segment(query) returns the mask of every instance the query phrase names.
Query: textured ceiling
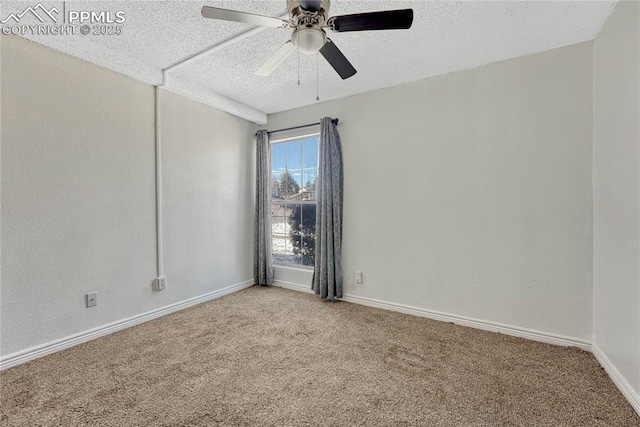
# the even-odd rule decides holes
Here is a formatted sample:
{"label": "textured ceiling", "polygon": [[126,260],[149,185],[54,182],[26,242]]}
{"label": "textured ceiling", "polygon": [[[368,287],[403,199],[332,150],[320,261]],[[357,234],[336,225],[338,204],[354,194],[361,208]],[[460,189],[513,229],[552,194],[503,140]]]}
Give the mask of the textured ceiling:
{"label": "textured ceiling", "polygon": [[[200,16],[201,6],[207,5],[274,16],[284,15],[286,8],[286,0],[250,1],[208,1],[66,1],[65,10],[124,11],[126,18],[121,35],[24,35],[29,39],[151,84],[162,83],[162,70],[190,55],[229,40],[220,46],[170,71],[167,81],[168,88],[193,97],[258,122],[263,121],[263,113],[272,113],[306,105],[316,102],[316,55],[300,55],[301,85],[297,85],[298,57],[294,52],[270,77],[259,77],[252,73],[289,38],[289,30],[266,28],[244,37],[235,37],[251,28],[244,24],[205,19]],[[358,70],[355,77],[342,81],[324,59],[319,56],[318,81],[321,101],[333,99],[551,49],[593,39],[615,6],[616,1],[499,1],[491,2],[469,1],[372,1],[332,0],[330,15],[410,7],[415,11],[414,25],[411,30],[343,33],[327,33]],[[0,1],[0,16],[3,20],[11,12],[19,12],[38,3],[36,2]],[[62,2],[41,0],[44,6],[62,8]],[[33,17],[25,16],[21,23],[38,23]]]}

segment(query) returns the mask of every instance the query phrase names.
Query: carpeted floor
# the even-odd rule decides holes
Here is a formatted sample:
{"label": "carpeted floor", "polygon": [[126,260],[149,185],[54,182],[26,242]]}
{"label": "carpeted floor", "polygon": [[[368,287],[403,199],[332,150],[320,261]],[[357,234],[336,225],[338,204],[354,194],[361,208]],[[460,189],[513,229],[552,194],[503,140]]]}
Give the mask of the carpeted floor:
{"label": "carpeted floor", "polygon": [[327,303],[311,295],[275,288],[252,288],[137,326],[0,373],[0,426],[21,426],[363,426],[640,426],[640,420],[590,353],[574,348],[563,348],[411,316],[345,303]]}

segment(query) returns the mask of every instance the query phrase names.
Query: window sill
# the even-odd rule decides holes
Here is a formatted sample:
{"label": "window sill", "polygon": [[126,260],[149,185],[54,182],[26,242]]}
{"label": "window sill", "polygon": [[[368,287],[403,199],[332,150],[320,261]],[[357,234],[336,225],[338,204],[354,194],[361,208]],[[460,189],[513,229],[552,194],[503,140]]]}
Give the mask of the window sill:
{"label": "window sill", "polygon": [[293,266],[285,264],[273,264],[273,268],[275,269],[282,270],[297,271],[302,272],[313,272],[314,268],[313,267],[301,266]]}

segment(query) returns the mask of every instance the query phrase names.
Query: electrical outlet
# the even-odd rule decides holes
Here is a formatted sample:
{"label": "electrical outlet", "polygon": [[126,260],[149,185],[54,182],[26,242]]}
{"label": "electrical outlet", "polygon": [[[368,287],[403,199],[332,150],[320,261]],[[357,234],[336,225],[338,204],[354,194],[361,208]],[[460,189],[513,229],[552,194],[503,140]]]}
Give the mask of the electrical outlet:
{"label": "electrical outlet", "polygon": [[363,279],[362,278],[362,271],[360,270],[356,270],[355,273],[355,282],[358,283],[362,283]]}
{"label": "electrical outlet", "polygon": [[86,294],[86,308],[98,306],[97,305],[97,292],[93,292]]}
{"label": "electrical outlet", "polygon": [[166,287],[166,277],[163,276],[156,279],[155,278],[154,284],[154,288],[156,291],[160,291],[165,289]]}

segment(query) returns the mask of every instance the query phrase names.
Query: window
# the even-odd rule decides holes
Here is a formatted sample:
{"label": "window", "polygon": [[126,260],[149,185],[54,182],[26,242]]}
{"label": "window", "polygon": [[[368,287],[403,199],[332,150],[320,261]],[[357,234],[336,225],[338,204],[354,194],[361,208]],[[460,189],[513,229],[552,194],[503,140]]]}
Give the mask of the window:
{"label": "window", "polygon": [[271,219],[273,260],[275,264],[313,267],[315,258],[315,240],[316,196],[315,187],[318,171],[318,159],[319,137],[317,133],[271,141],[271,168],[272,174],[271,191],[272,213]]}

